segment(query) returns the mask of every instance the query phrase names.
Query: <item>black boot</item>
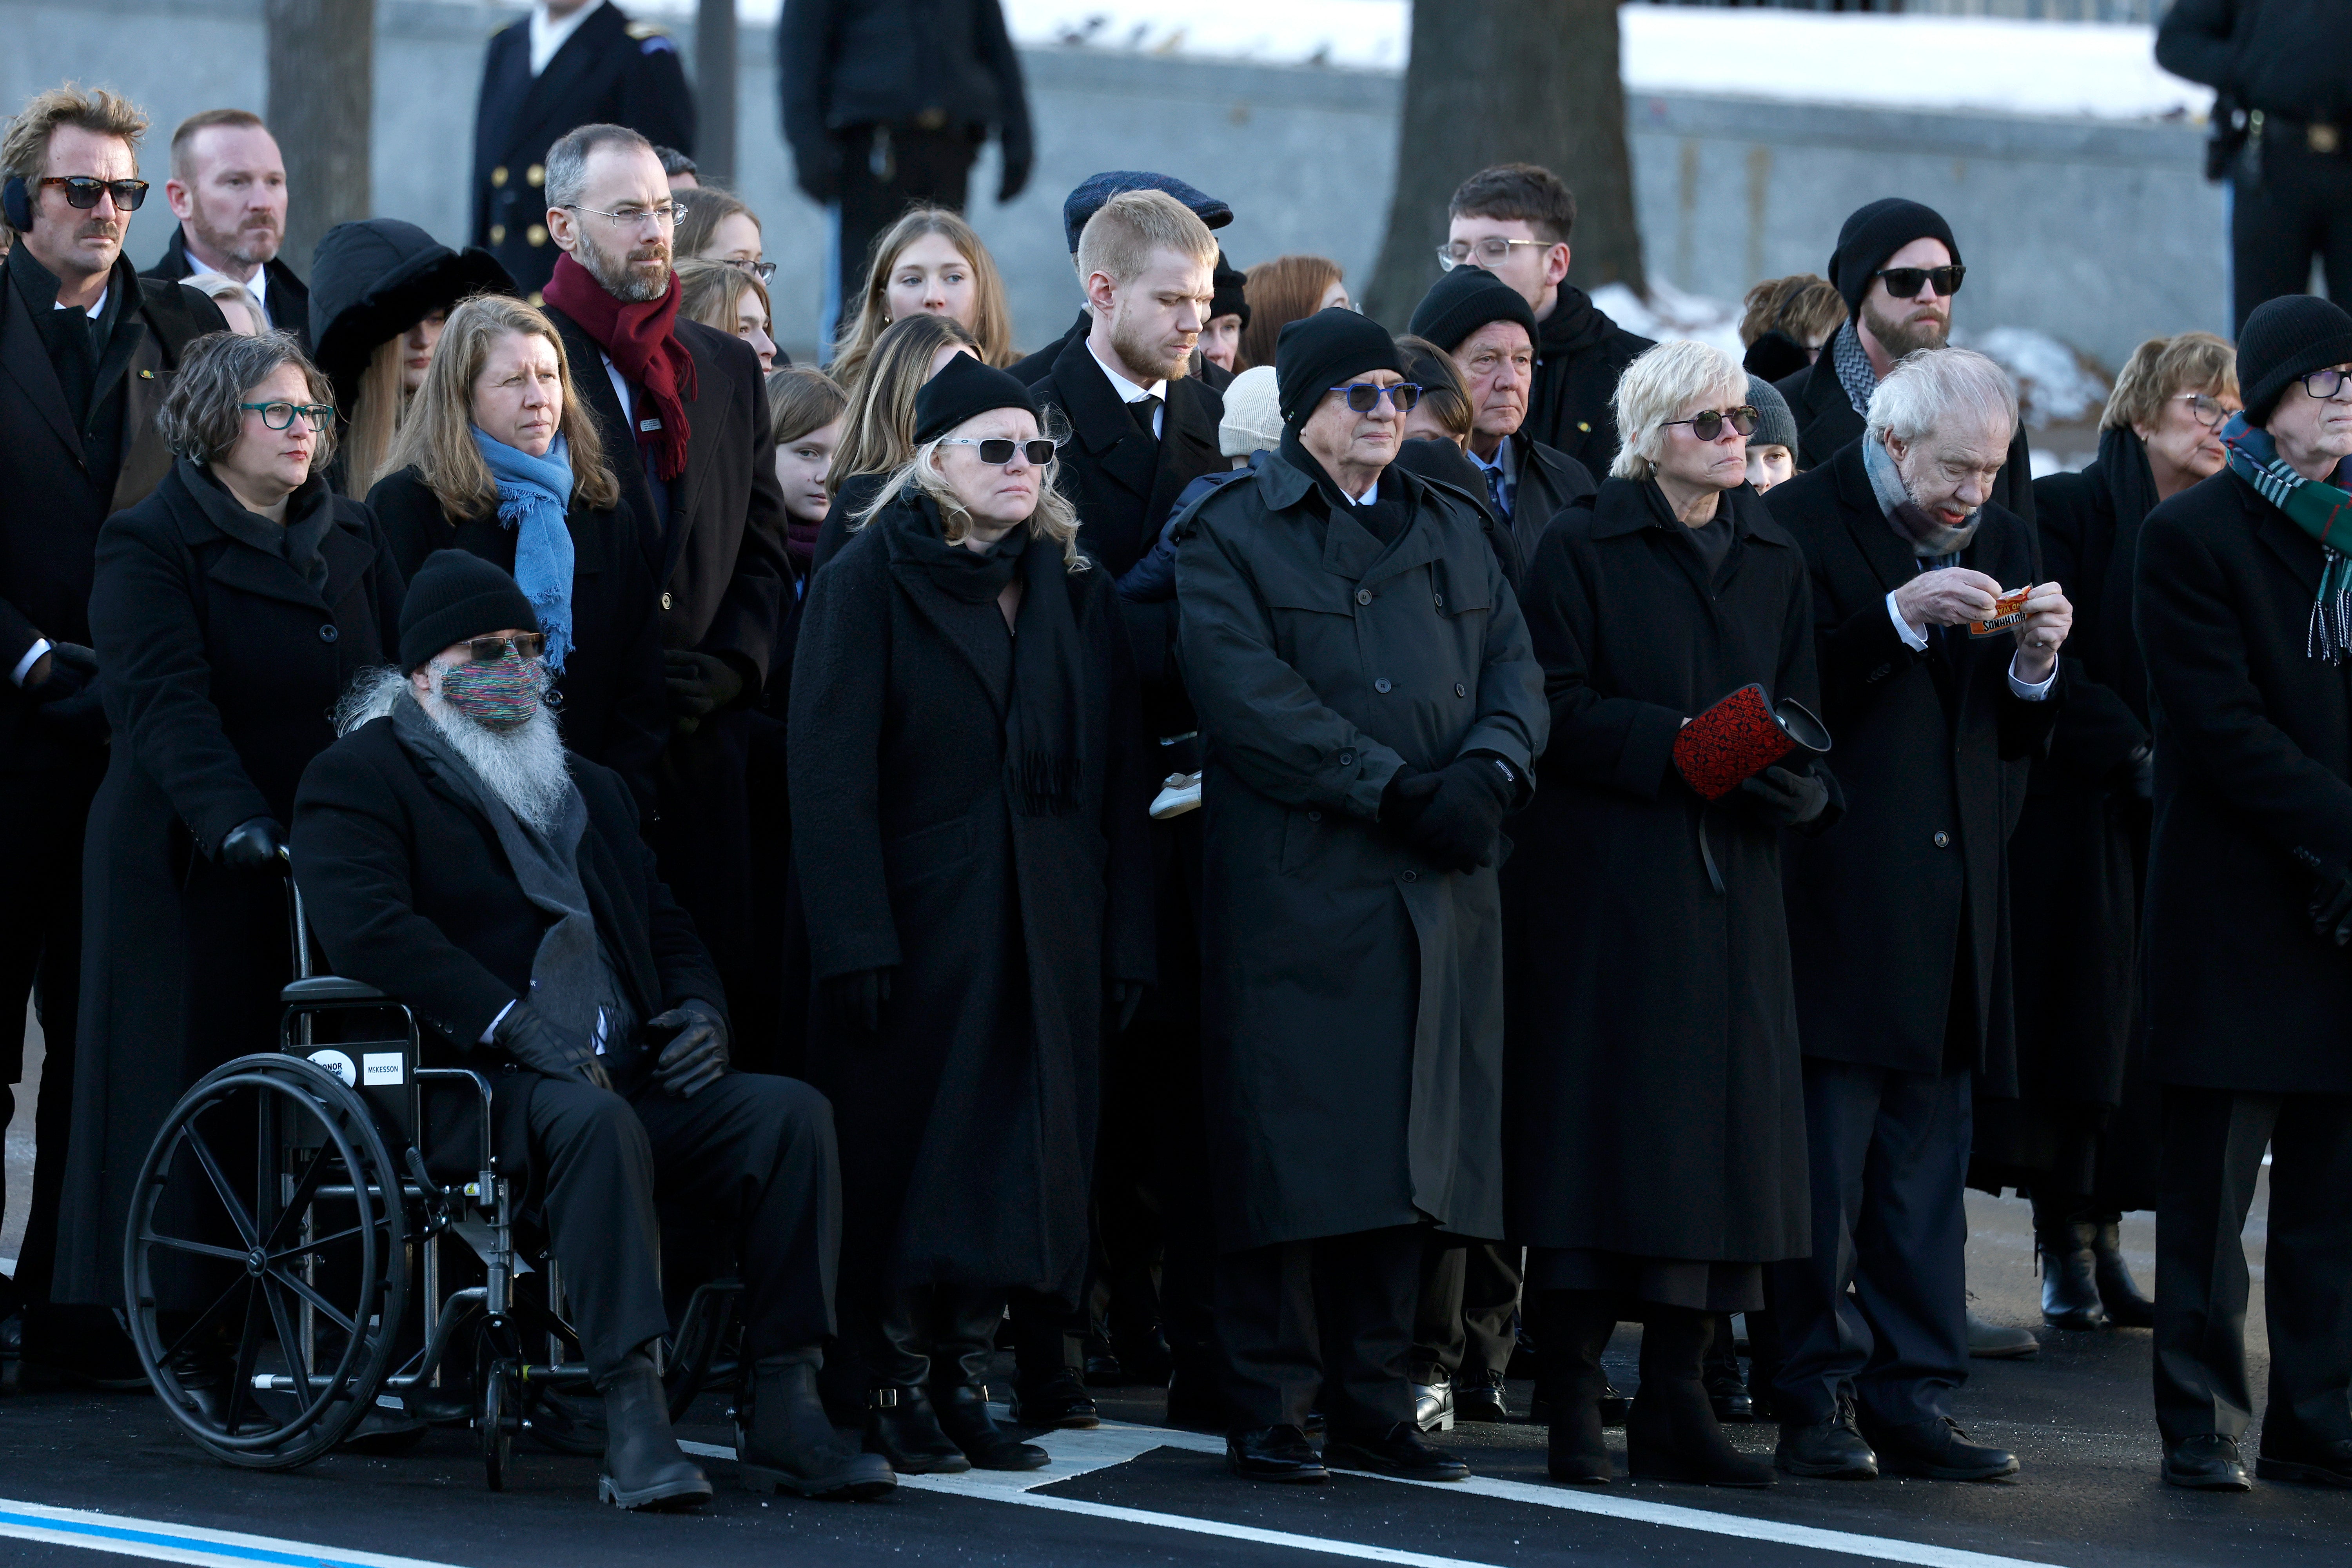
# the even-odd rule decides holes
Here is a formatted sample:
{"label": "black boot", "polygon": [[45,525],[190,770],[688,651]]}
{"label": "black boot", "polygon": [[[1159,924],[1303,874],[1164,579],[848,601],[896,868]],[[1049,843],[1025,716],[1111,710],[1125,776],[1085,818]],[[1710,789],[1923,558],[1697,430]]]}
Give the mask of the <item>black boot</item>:
{"label": "black boot", "polygon": [[988,1410],[986,1385],[952,1385],[934,1387],[940,1426],[976,1468],[988,1470],[1014,1471],[1042,1468],[1052,1461],[1044,1448],[1019,1440],[995,1424]]}
{"label": "black boot", "polygon": [[740,1485],[755,1492],[790,1491],[811,1498],[870,1499],[893,1491],[896,1480],[885,1458],[865,1452],[858,1442],[835,1431],[817,1391],[818,1352],[810,1350],[759,1360],[751,1373],[748,1400],[739,1400],[736,1439]]}
{"label": "black boot", "polygon": [[1545,1349],[1538,1376],[1548,1421],[1548,1470],[1552,1479],[1582,1484],[1608,1484],[1612,1479],[1612,1459],[1603,1432],[1601,1401],[1610,1386],[1600,1360],[1616,1326],[1618,1308],[1614,1297],[1597,1291],[1545,1291],[1531,1302],[1538,1320],[1537,1331]]}
{"label": "black boot", "polygon": [[2155,1304],[2141,1293],[2119,1249],[2119,1224],[2114,1217],[2093,1222],[2091,1246],[2095,1259],[2095,1273],[2097,1293],[2110,1323],[2117,1327],[2153,1327]]}
{"label": "black boot", "polygon": [[1633,1479],[1692,1482],[1719,1487],[1759,1488],[1772,1486],[1778,1478],[1769,1461],[1740,1454],[1730,1446],[1708,1400],[1702,1378],[1705,1353],[1713,1336],[1713,1316],[1701,1310],[1647,1304],[1641,1355],[1641,1381],[1627,1422],[1628,1469]]}
{"label": "black boot", "polygon": [[2095,1260],[2092,1245],[2095,1226],[2063,1214],[2054,1214],[2035,1203],[2036,1243],[2042,1271],[2042,1307],[2046,1323],[2055,1329],[2087,1331],[2106,1328],[2108,1321],[2095,1279]]}
{"label": "black boot", "polygon": [[712,1487],[701,1470],[680,1450],[669,1422],[667,1394],[650,1359],[642,1352],[634,1352],[597,1385],[604,1400],[607,1440],[599,1483],[599,1499],[627,1510],[674,1510],[698,1507],[712,1496]]}
{"label": "black boot", "polygon": [[1747,1423],[1755,1419],[1754,1406],[1735,1345],[1729,1313],[1714,1314],[1714,1335],[1703,1370],[1703,1381],[1712,1406],[1720,1422]]}
{"label": "black boot", "polygon": [[948,1437],[924,1390],[914,1385],[878,1388],[871,1392],[865,1443],[867,1452],[878,1455],[898,1474],[951,1474],[968,1471],[972,1466],[959,1447]]}

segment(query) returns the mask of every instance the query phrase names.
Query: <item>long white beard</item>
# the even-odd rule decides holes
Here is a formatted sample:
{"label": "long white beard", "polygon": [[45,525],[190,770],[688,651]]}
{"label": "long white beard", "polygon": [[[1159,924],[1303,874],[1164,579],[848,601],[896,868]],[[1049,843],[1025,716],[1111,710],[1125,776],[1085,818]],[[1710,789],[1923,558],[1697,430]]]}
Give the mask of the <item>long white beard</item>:
{"label": "long white beard", "polygon": [[432,690],[416,698],[406,677],[391,666],[358,677],[336,710],[337,733],[344,734],[373,719],[388,715],[403,695],[411,696],[485,788],[497,795],[518,818],[543,835],[551,834],[561,822],[573,785],[555,717],[542,705],[523,725],[503,733],[488,730],[457,711],[440,695],[444,668],[436,663],[426,667]]}

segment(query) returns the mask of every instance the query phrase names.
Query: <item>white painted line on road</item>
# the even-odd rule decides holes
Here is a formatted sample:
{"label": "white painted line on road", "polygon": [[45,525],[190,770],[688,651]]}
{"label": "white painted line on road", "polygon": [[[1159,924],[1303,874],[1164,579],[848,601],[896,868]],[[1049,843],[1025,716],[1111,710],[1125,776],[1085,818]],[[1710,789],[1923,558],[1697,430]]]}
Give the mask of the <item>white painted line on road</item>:
{"label": "white painted line on road", "polygon": [[451,1568],[425,1560],[325,1547],[310,1543],[92,1511],[0,1499],[0,1538],[14,1538],[208,1568]]}

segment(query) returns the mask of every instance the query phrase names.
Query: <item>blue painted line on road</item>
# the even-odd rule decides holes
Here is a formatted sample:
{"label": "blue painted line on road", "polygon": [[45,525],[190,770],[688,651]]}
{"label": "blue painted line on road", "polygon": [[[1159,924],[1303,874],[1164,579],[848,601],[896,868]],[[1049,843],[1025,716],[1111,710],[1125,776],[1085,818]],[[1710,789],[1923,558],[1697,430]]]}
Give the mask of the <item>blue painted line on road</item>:
{"label": "blue painted line on road", "polygon": [[348,1552],[305,1542],[213,1530],[87,1510],[63,1509],[10,1500],[0,1500],[0,1536],[219,1568],[450,1568],[421,1560],[362,1552]]}

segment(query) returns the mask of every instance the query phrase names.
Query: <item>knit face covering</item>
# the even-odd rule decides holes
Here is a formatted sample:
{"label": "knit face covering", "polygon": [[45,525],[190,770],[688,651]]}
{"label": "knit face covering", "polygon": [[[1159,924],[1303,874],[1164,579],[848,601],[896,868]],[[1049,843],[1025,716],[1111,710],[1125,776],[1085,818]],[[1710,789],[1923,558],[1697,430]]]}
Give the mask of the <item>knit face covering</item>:
{"label": "knit face covering", "polygon": [[509,732],[529,721],[539,710],[543,679],[540,663],[509,655],[489,662],[471,661],[446,670],[440,679],[440,694],[456,711],[492,732]]}
{"label": "knit face covering", "polygon": [[2221,432],[2229,468],[2324,548],[2325,564],[2307,633],[2306,654],[2331,665],[2341,664],[2352,647],[2352,494],[2334,484],[2305,479],[2278,457],[2274,442],[2267,431],[2249,425],[2242,412],[2231,416]]}

